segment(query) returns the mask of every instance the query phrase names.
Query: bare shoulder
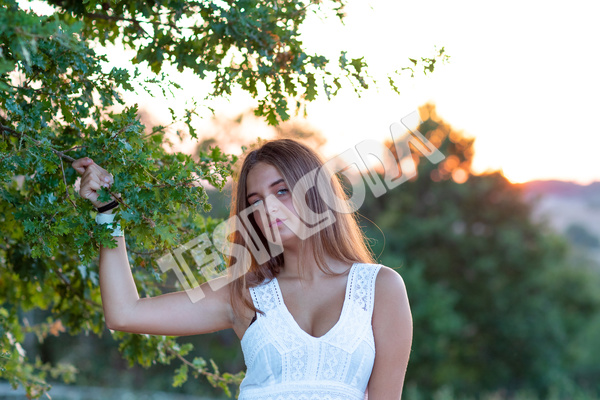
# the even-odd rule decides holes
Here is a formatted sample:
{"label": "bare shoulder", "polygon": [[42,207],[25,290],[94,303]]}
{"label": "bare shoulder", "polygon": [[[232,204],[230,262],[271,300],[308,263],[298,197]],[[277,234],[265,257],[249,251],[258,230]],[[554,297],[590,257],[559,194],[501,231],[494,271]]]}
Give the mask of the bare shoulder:
{"label": "bare shoulder", "polygon": [[375,286],[375,295],[376,303],[380,300],[384,299],[392,301],[395,300],[406,300],[407,298],[406,288],[403,280],[400,274],[392,268],[386,266],[382,266],[378,273]]}
{"label": "bare shoulder", "polygon": [[374,306],[373,313],[373,326],[376,331],[381,330],[383,325],[387,330],[388,325],[393,325],[392,320],[403,326],[409,326],[408,321],[411,320],[409,301],[404,281],[399,273],[393,269],[386,266],[382,266],[378,273],[375,284]]}
{"label": "bare shoulder", "polygon": [[401,398],[404,379],[408,363],[412,341],[412,319],[410,307],[404,282],[401,276],[393,269],[383,265],[378,273],[375,285],[375,300],[372,323],[376,350],[376,355],[373,369],[368,387],[369,398],[386,399],[397,399]]}

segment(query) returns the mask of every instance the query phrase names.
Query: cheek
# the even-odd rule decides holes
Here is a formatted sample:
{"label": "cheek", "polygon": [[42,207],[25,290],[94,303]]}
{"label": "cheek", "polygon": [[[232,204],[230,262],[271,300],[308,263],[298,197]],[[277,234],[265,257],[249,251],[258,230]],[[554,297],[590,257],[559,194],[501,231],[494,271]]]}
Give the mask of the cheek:
{"label": "cheek", "polygon": [[292,214],[298,217],[299,217],[299,215],[294,205],[293,200],[290,195],[290,197],[289,198],[284,200],[283,203]]}

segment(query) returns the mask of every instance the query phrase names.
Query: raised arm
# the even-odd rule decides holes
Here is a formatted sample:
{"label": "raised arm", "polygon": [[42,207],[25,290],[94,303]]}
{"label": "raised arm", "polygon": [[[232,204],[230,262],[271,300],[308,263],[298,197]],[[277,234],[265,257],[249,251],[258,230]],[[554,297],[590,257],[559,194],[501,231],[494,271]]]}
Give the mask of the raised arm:
{"label": "raised arm", "polygon": [[401,396],[412,343],[412,317],[404,283],[400,275],[392,269],[383,266],[377,276],[375,294],[375,304],[372,323],[374,334],[376,354],[373,368],[368,387],[368,400],[399,400]]}
{"label": "raised arm", "polygon": [[[179,336],[212,332],[233,327],[233,313],[230,305],[229,284],[213,292],[207,282],[194,290],[202,290],[206,296],[193,304],[185,291],[166,294],[150,298],[140,299],[129,264],[124,236],[115,237],[118,246],[114,248],[100,247],[100,288],[106,324],[110,329],[136,333]],[[80,195],[88,199],[98,208],[109,203],[98,202],[98,192],[102,186],[109,187],[113,182],[113,176],[88,158],[84,158],[74,161],[72,166],[81,176]]]}

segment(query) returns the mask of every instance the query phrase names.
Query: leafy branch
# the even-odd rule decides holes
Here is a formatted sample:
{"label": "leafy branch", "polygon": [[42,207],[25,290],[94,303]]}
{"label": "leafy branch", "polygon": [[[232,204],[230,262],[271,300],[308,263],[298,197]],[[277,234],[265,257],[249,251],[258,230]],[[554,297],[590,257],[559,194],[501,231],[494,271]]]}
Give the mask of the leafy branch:
{"label": "leafy branch", "polygon": [[183,364],[180,368],[177,369],[174,378],[173,386],[180,386],[188,380],[189,368],[196,378],[200,375],[205,376],[210,383],[215,387],[219,387],[224,390],[224,391],[228,397],[233,396],[229,388],[230,385],[239,385],[245,376],[244,370],[236,374],[226,373],[221,374],[217,365],[211,358],[210,363],[214,372],[210,372],[204,359],[197,357],[192,361],[190,361],[184,357],[181,353],[169,347],[165,350],[171,354],[176,356]]}
{"label": "leafy branch", "polygon": [[61,158],[66,160],[72,163],[77,160],[65,154],[61,151],[55,149],[51,146],[43,143],[39,141],[24,133],[19,132],[4,125],[0,124],[0,130],[1,130],[19,138],[26,139],[34,144],[38,147],[45,148],[51,151],[55,154]]}
{"label": "leafy branch", "polygon": [[[62,173],[68,200],[76,207],[75,203],[72,201],[68,192],[68,188],[64,171],[62,160],[63,159],[72,163],[77,160],[61,151],[57,150],[50,145],[41,142],[24,133],[18,132],[10,128],[0,124],[0,130],[1,130],[19,138],[21,138],[31,142],[37,147],[49,150],[59,157]],[[111,191],[108,192],[113,196],[113,198],[123,206],[127,208],[130,208],[119,195]],[[150,218],[143,216],[143,217],[153,228],[155,224]],[[131,124],[124,127],[113,136],[114,137],[126,130]]]}
{"label": "leafy branch", "polygon": [[440,61],[444,64],[449,62],[450,58],[443,46],[440,50],[437,50],[433,57],[420,57],[420,59],[413,58],[409,58],[411,65],[395,70],[394,72],[388,75],[388,82],[390,86],[395,93],[400,94],[400,90],[396,79],[400,77],[404,71],[409,71],[412,79],[415,75],[415,70],[420,65],[422,68],[425,75],[434,71],[436,63]]}
{"label": "leafy branch", "polygon": [[181,28],[173,23],[166,23],[158,21],[146,20],[141,20],[134,18],[129,18],[122,16],[117,16],[105,14],[97,13],[85,13],[84,16],[89,19],[100,19],[110,21],[120,21],[131,22],[137,26],[139,26],[144,23],[151,24],[155,26],[162,26],[171,28],[177,31],[177,32],[181,32]]}

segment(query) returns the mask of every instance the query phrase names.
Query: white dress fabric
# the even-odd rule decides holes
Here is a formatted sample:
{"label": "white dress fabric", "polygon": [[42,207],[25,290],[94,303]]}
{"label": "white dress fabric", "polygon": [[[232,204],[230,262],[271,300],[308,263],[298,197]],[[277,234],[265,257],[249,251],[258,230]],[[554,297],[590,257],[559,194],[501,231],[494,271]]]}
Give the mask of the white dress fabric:
{"label": "white dress fabric", "polygon": [[249,289],[255,307],[266,314],[257,313],[257,319],[248,328],[241,341],[241,345],[247,370],[246,375],[240,386],[239,400],[364,400],[368,382],[372,371],[375,355],[374,335],[371,323],[374,303],[375,279],[382,265],[355,263],[351,268],[347,280],[345,298],[339,320],[325,335],[317,338],[306,333],[296,322],[284,303],[280,288],[276,278]]}

